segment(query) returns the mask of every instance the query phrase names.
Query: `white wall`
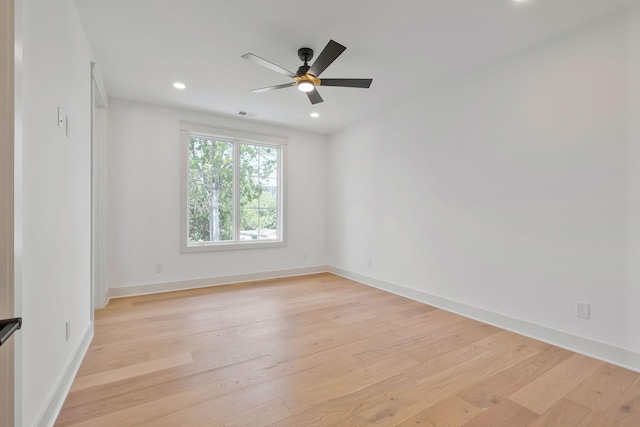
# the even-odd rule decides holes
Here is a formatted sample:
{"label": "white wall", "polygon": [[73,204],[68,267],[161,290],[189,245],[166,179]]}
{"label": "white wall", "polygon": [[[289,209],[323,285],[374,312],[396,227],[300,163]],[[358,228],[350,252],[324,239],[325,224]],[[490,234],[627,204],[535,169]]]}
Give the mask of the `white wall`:
{"label": "white wall", "polygon": [[[640,21],[637,7],[632,13],[619,14],[525,52],[397,106],[331,136],[329,154],[329,264],[341,271],[451,301],[602,343],[640,353],[640,319],[637,308],[639,298],[640,210],[638,202],[640,167],[639,145]],[[576,300],[591,303],[591,320],[582,320],[575,317]],[[636,225],[636,234],[630,239],[630,219]],[[629,247],[635,248],[635,259],[629,258]],[[629,210],[632,193],[636,204]]]}
{"label": "white wall", "polygon": [[[56,395],[84,337],[93,330],[90,319],[90,51],[73,0],[31,0],[23,2],[23,169],[22,268],[22,296],[21,313],[25,323],[21,332],[22,358],[22,420],[24,426],[33,426],[50,416]],[[57,125],[57,107],[61,107],[70,121],[70,138]],[[65,341],[65,323],[71,320],[71,339]]]}
{"label": "white wall", "polygon": [[[321,266],[326,266],[325,254],[327,198],[326,191],[327,169],[327,137],[233,118],[161,107],[115,99],[109,99],[109,183],[109,285],[112,292],[116,288],[231,276]],[[209,252],[180,254],[180,147],[179,120],[288,137],[288,246],[281,248]],[[154,271],[157,263],[163,264],[163,273],[159,274]]]}
{"label": "white wall", "polygon": [[628,23],[626,27],[628,44],[628,68],[627,72],[628,98],[627,126],[628,132],[626,157],[628,161],[626,168],[628,179],[626,194],[628,200],[626,214],[628,251],[627,266],[626,288],[624,292],[626,299],[624,310],[627,328],[623,331],[627,336],[627,340],[633,342],[636,350],[640,345],[640,332],[640,311],[638,307],[640,300],[640,7],[635,7],[628,15]]}

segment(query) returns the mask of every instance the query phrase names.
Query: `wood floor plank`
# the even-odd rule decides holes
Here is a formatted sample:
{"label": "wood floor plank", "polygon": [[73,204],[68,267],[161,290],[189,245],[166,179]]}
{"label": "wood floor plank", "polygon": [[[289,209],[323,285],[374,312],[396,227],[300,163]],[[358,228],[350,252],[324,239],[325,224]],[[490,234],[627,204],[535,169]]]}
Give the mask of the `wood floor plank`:
{"label": "wood floor plank", "polygon": [[[362,337],[342,346],[320,351],[315,354],[319,360],[324,361],[342,357],[346,354],[352,355],[363,362],[367,360],[387,357],[396,354],[408,353],[407,348],[421,346],[447,335],[442,330],[456,330],[476,326],[477,322],[470,324],[465,323],[464,318],[448,316],[438,316],[434,315],[429,318],[429,328],[425,328],[422,320],[416,320],[409,318],[385,322],[379,325],[371,322],[363,325],[366,329],[375,328],[379,333],[369,337]],[[456,325],[463,324],[452,329],[445,329],[449,326]],[[419,322],[420,328],[415,328],[415,322]],[[397,333],[401,329],[404,333]]]}
{"label": "wood floor plank", "polygon": [[[464,329],[478,325],[478,322],[472,320],[456,314],[442,310],[435,310],[416,317],[410,316],[403,316],[413,321],[405,327],[399,328],[395,331],[397,335],[407,337],[419,335],[426,335],[425,332],[430,334],[440,332],[443,327],[452,327],[454,332],[457,328]],[[426,329],[425,325],[430,325]]]}
{"label": "wood floor plank", "polygon": [[[157,417],[152,413],[145,414],[146,421],[136,421],[136,425],[140,427],[173,427],[181,425],[207,426],[223,424],[225,420],[232,420],[236,417],[252,414],[273,403],[273,397],[257,391],[252,388],[221,396],[215,399],[207,400],[195,405],[185,407]],[[283,417],[277,416],[276,423]],[[255,419],[255,415],[250,417]],[[158,407],[154,405],[150,407]]]}
{"label": "wood floor plank", "polygon": [[[65,405],[69,409],[76,406],[82,405],[86,408],[88,403],[107,398],[117,396],[124,396],[128,393],[142,389],[147,389],[160,384],[167,383],[182,378],[186,378],[190,377],[199,378],[210,371],[237,364],[229,358],[224,360],[212,359],[208,359],[204,361],[194,361],[194,363],[187,365],[182,365],[160,371],[112,382],[108,384],[83,390],[79,392],[70,392],[66,400]],[[271,365],[276,362],[269,355],[257,363],[266,363]]]}
{"label": "wood floor plank", "polygon": [[74,392],[88,388],[106,384],[124,379],[129,379],[137,376],[159,371],[178,366],[190,364],[193,360],[190,353],[185,353],[177,356],[168,358],[151,361],[129,366],[122,368],[114,369],[94,374],[84,376],[80,376],[74,381],[70,391]]}
{"label": "wood floor plank", "polygon": [[[425,361],[415,367],[407,370],[406,374],[419,383],[430,383],[441,376],[450,372],[458,372],[463,373],[468,371],[468,366],[473,366],[484,361],[490,362],[496,360],[491,366],[497,366],[496,372],[542,351],[545,347],[539,342],[504,331],[467,345]],[[478,377],[476,381],[482,379]]]}
{"label": "wood floor plank", "polygon": [[355,415],[362,407],[374,400],[379,399],[383,400],[392,399],[398,394],[415,387],[416,383],[402,374],[399,374],[355,391],[346,395],[330,398],[319,403],[314,407],[295,413],[291,416],[274,423],[267,425],[271,427],[294,426],[327,426],[358,425],[348,419]]}
{"label": "wood floor plank", "polygon": [[[110,399],[106,402],[95,402],[97,411],[92,417],[84,417],[82,421],[68,424],[85,426],[172,425],[197,425],[198,420],[227,419],[229,413],[238,415],[255,406],[265,404],[274,397],[269,380],[276,381],[296,370],[306,368],[307,360],[300,367],[293,364],[285,365],[262,365],[257,369],[245,369],[251,367],[246,365],[242,371],[226,370],[214,378],[204,378],[200,375],[182,379],[188,384],[180,381],[176,384],[165,384],[124,396],[119,399]],[[286,383],[286,379],[278,384]],[[239,363],[245,365],[248,361]],[[261,361],[266,361],[266,356]],[[281,370],[273,370],[281,367]]]}
{"label": "wood floor plank", "polygon": [[511,400],[539,414],[543,413],[560,401],[563,397],[598,369],[604,365],[604,362],[579,354],[572,354],[569,358],[563,361],[541,376],[535,379],[509,396]]}
{"label": "wood floor plank", "polygon": [[317,403],[341,397],[371,386],[388,378],[399,374],[408,368],[415,366],[418,362],[407,356],[400,356],[367,363],[356,362],[344,375],[339,376],[335,374],[328,378],[318,381],[308,388],[301,387],[294,392],[284,395],[283,399],[292,413],[304,412],[317,405]]}
{"label": "wood floor plank", "polygon": [[339,277],[327,273],[117,299],[95,314],[95,336],[57,420],[57,427],[202,426],[309,426],[482,425],[599,427],[609,425],[638,425],[640,374],[553,347],[547,344]]}
{"label": "wood floor plank", "polygon": [[331,320],[338,325],[346,325],[366,321],[370,321],[376,317],[373,313],[367,310],[362,312],[353,314],[353,315],[341,317]]}
{"label": "wood floor plank", "polygon": [[218,425],[228,427],[242,427],[259,425],[263,425],[269,423],[277,422],[291,415],[287,407],[279,397],[272,400],[244,411],[240,414],[230,414],[227,419],[213,420],[215,421],[208,420],[197,425],[204,427],[210,427],[214,425]]}
{"label": "wood floor plank", "polygon": [[[546,411],[528,427],[560,427],[577,426],[591,414],[591,410],[588,408],[568,400],[562,399]],[[613,424],[600,424],[601,427],[603,426],[612,425]]]}
{"label": "wood floor plank", "polygon": [[404,371],[405,375],[418,383],[415,387],[395,394],[392,399],[376,398],[361,407],[351,419],[357,426],[384,425],[394,425],[417,414],[423,409],[437,403],[475,383],[517,363],[533,354],[542,352],[539,348],[531,347],[524,351],[520,348],[514,351],[508,346],[501,348],[497,345],[494,351],[482,354],[463,363],[452,366],[447,370],[433,369],[438,365],[427,366],[424,372],[420,370],[420,365],[414,368],[410,368]]}
{"label": "wood floor plank", "polygon": [[[482,324],[474,321],[468,325],[466,321],[457,323],[450,328],[441,328],[427,339],[417,342],[406,349],[406,353],[417,360],[422,361],[427,361],[450,352],[481,340],[487,337],[500,333],[500,329],[490,325]],[[458,330],[459,326],[464,326]]]}
{"label": "wood floor plank", "polygon": [[465,427],[506,427],[527,426],[533,422],[538,418],[537,414],[508,399],[506,399],[482,413],[463,425]]}
{"label": "wood floor plank", "polygon": [[398,426],[403,427],[425,426],[440,427],[460,426],[473,419],[479,414],[484,411],[476,407],[456,396],[452,396],[428,408],[416,415],[398,424]]}
{"label": "wood floor plank", "polygon": [[604,413],[593,420],[590,425],[591,427],[602,426],[622,426],[635,427],[640,426],[640,378],[634,384],[625,391]]}
{"label": "wood floor plank", "polygon": [[[216,396],[233,391],[246,384],[245,378],[252,378],[265,372],[270,368],[279,365],[270,355],[256,359],[242,362],[189,375],[178,376],[173,379],[160,382],[155,382],[145,387],[135,387],[137,377],[124,384],[127,388],[116,394],[112,393],[102,398],[78,405],[73,406],[65,404],[68,410],[63,410],[58,419],[59,425],[73,425],[78,422],[94,418],[107,419],[113,414],[116,420],[132,418],[132,414],[140,408],[144,409],[147,405],[153,407],[155,402],[168,401],[167,408],[172,399],[180,397],[184,394],[201,394],[203,400],[208,396]],[[97,390],[101,391],[108,387],[104,386],[86,390],[87,393]],[[143,384],[147,384],[149,378],[144,378]],[[116,383],[122,387],[123,383]]]}
{"label": "wood floor plank", "polygon": [[486,409],[498,403],[511,394],[537,378],[571,356],[572,352],[552,346],[548,346],[543,352],[534,355],[473,385],[457,394],[461,398],[479,408]]}
{"label": "wood floor plank", "polygon": [[92,347],[86,354],[77,376],[83,376],[125,367],[151,361],[151,355],[149,350],[143,347],[137,348],[128,348],[117,349],[103,353],[94,346],[92,342]]}
{"label": "wood floor plank", "polygon": [[603,414],[615,403],[638,378],[637,374],[621,367],[605,364],[566,395],[566,398],[576,403],[589,408],[596,414]]}

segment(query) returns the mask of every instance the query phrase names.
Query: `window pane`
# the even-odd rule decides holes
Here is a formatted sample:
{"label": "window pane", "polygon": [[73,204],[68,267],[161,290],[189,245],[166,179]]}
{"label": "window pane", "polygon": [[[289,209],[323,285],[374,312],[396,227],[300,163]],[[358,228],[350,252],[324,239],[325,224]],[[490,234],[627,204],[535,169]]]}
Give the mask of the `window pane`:
{"label": "window pane", "polygon": [[241,208],[260,208],[260,198],[263,192],[263,186],[260,179],[257,177],[240,175],[240,202]]}
{"label": "window pane", "polygon": [[278,233],[277,226],[278,222],[277,213],[276,209],[260,209],[260,239],[267,240],[273,240],[278,238]]}
{"label": "window pane", "polygon": [[262,154],[262,162],[265,166],[263,170],[265,176],[272,178],[277,178],[277,167],[278,149],[273,147],[264,147]]}
{"label": "window pane", "polygon": [[189,142],[189,179],[188,183],[189,219],[188,242],[205,242],[228,241],[233,239],[233,142],[224,141],[195,136],[191,136]]}
{"label": "window pane", "polygon": [[245,209],[241,209],[240,214],[240,221],[241,225],[240,230],[240,236],[241,240],[248,240],[257,239],[259,234],[259,210],[255,208],[247,208]]}
{"label": "window pane", "polygon": [[278,219],[277,213],[278,199],[278,187],[277,172],[279,148],[265,146],[241,144],[240,202],[240,218],[241,234],[243,239],[274,240],[279,238],[277,229]]}
{"label": "window pane", "polygon": [[259,175],[260,157],[260,147],[258,146],[246,144],[240,144],[240,159],[241,175],[246,176],[255,176]]}

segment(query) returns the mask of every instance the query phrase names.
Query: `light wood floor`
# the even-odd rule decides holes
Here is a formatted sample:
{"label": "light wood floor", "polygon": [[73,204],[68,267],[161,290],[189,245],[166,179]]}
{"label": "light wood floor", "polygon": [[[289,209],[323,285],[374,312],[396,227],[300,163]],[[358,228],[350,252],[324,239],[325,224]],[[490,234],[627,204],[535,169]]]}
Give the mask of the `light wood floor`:
{"label": "light wood floor", "polygon": [[331,275],[318,275],[114,300],[96,315],[94,339],[55,426],[272,426],[366,426],[370,425],[437,426],[640,426],[640,374]]}

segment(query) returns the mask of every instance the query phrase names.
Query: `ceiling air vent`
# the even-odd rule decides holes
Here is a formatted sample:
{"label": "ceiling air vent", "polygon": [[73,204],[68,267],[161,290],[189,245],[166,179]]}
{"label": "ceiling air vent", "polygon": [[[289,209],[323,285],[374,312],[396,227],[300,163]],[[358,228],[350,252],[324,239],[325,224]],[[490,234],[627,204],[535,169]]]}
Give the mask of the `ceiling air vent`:
{"label": "ceiling air vent", "polygon": [[254,117],[258,114],[257,113],[244,111],[240,111],[239,110],[238,115],[249,117]]}

